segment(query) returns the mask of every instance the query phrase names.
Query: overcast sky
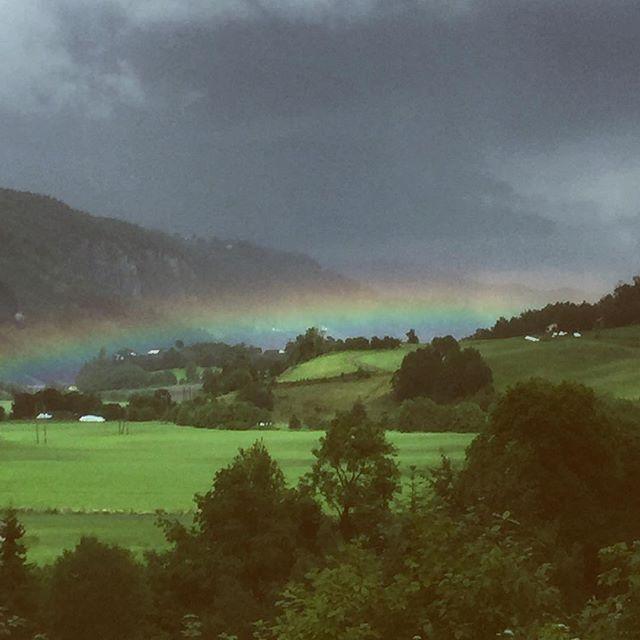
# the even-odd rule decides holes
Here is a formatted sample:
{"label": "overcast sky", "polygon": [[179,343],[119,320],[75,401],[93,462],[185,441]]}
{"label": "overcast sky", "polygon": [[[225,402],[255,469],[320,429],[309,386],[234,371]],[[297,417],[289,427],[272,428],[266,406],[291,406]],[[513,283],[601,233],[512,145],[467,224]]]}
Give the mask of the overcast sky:
{"label": "overcast sky", "polygon": [[123,0],[0,0],[0,185],[51,194],[82,209],[172,231],[240,238],[275,247],[303,251],[340,268],[406,264],[523,281],[527,274],[546,274],[554,286],[586,279],[627,278],[640,270],[640,2],[611,0]]}

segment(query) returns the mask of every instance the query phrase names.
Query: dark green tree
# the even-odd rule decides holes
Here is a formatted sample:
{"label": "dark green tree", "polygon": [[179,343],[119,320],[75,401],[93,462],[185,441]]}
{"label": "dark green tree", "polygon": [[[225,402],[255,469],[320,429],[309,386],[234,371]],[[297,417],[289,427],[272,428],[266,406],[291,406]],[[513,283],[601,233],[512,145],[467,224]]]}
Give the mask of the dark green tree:
{"label": "dark green tree", "polygon": [[492,372],[478,351],[471,348],[461,349],[459,344],[451,335],[441,338],[434,338],[431,344],[409,353],[405,356],[399,369],[393,376],[392,385],[396,399],[401,401],[422,396],[428,397],[439,403],[451,403],[472,395],[491,387],[492,379]]}
{"label": "dark green tree", "polygon": [[149,604],[147,588],[142,570],[128,551],[115,546],[106,545],[91,537],[84,537],[73,551],[65,551],[53,565],[49,586],[49,625],[53,637],[59,640],[85,640],[92,638],[103,640],[115,640],[145,638],[148,627],[146,619]]}
{"label": "dark green tree", "polygon": [[289,363],[294,364],[310,360],[328,351],[331,343],[326,339],[321,331],[316,327],[311,327],[302,335],[298,335],[295,341],[289,342],[286,346],[286,352]]}
{"label": "dark green tree", "polygon": [[346,540],[356,535],[375,535],[376,529],[389,515],[389,504],[399,486],[399,472],[395,458],[395,448],[388,442],[383,428],[369,419],[362,404],[357,402],[350,411],[337,414],[330,424],[318,447],[312,451],[316,459],[310,472],[305,479],[338,515],[340,531]]}
{"label": "dark green tree", "polygon": [[208,368],[203,371],[202,378],[202,391],[207,394],[214,396],[219,395],[222,390],[222,382],[220,373],[212,371],[212,369]]}
{"label": "dark green tree", "polygon": [[410,330],[406,332],[407,342],[409,344],[419,344],[419,338],[416,333],[417,332],[413,329],[408,329]]}
{"label": "dark green tree", "polygon": [[305,557],[317,551],[319,529],[324,519],[319,507],[307,493],[287,487],[283,473],[262,442],[256,442],[251,448],[241,450],[229,466],[217,472],[211,490],[197,498],[197,511],[191,529],[172,523],[166,523],[168,537],[175,547],[169,552],[156,558],[152,565],[157,591],[158,608],[165,628],[170,629],[175,620],[180,620],[187,614],[197,615],[203,626],[203,637],[215,638],[222,632],[235,634],[241,638],[251,638],[251,624],[260,619],[269,619],[273,614],[277,595],[296,565],[304,562]]}
{"label": "dark green tree", "polygon": [[[566,575],[557,579],[563,583],[577,585],[580,591],[570,597],[579,599],[595,587],[598,549],[617,542],[640,539],[640,496],[637,491],[640,481],[640,435],[636,422],[628,424],[588,388],[574,383],[552,384],[541,379],[514,385],[498,403],[485,430],[474,440],[468,451],[466,464],[456,484],[455,494],[458,504],[491,513],[508,510],[529,527],[550,536],[567,566]],[[568,565],[569,551],[574,557],[572,569]]]}
{"label": "dark green tree", "polygon": [[195,362],[189,361],[185,368],[185,373],[186,381],[190,383],[198,382],[198,371]]}
{"label": "dark green tree", "polygon": [[238,400],[248,402],[259,408],[265,409],[269,411],[273,410],[274,404],[274,396],[271,387],[260,380],[256,381],[252,380],[239,390],[237,396]]}
{"label": "dark green tree", "polygon": [[34,583],[32,571],[26,560],[26,548],[23,542],[25,531],[23,526],[18,520],[16,510],[9,508],[3,513],[0,522],[0,607],[4,607],[10,614],[28,617],[33,616],[34,600]]}

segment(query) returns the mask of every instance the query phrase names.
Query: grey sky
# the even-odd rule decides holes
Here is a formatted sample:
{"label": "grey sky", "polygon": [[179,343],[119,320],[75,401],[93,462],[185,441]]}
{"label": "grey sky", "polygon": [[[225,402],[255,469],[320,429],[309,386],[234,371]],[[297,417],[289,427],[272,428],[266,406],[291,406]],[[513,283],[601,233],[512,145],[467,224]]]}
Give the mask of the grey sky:
{"label": "grey sky", "polygon": [[177,232],[240,237],[271,246],[301,250],[346,269],[355,263],[392,262],[499,277],[520,277],[519,272],[555,279],[554,286],[588,277],[601,281],[636,273],[640,231],[640,6],[636,1],[384,0],[0,0],[0,184],[51,194],[87,210]]}

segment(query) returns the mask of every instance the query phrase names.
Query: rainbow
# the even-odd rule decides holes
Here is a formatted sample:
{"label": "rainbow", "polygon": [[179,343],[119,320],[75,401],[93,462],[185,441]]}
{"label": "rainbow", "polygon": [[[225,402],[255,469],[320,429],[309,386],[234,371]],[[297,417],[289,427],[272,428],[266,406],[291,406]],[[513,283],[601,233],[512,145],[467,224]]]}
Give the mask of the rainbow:
{"label": "rainbow", "polygon": [[408,287],[381,294],[368,294],[355,299],[336,295],[319,296],[283,295],[277,299],[253,298],[204,303],[197,300],[158,301],[146,304],[145,310],[117,320],[75,319],[65,324],[58,322],[40,323],[23,327],[0,327],[0,381],[8,381],[32,377],[39,380],[56,379],[71,380],[82,363],[93,357],[104,347],[110,352],[126,346],[139,351],[156,347],[168,347],[178,338],[190,343],[198,340],[243,341],[270,348],[278,347],[310,326],[319,326],[335,337],[362,335],[403,335],[408,328],[414,327],[423,339],[447,332],[462,338],[478,327],[493,324],[497,316],[517,312],[523,304],[490,290],[455,290],[443,287],[420,292]]}

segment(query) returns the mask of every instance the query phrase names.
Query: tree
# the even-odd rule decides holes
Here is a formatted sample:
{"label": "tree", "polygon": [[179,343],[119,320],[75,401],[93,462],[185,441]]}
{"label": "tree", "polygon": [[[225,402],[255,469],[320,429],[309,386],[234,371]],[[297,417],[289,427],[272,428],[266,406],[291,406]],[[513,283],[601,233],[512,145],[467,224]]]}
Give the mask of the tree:
{"label": "tree", "polygon": [[289,429],[294,430],[300,430],[302,427],[302,423],[300,419],[294,414],[293,413],[289,420]]}
{"label": "tree", "polygon": [[266,385],[261,381],[254,381],[252,380],[239,390],[237,396],[238,400],[248,402],[258,407],[269,411],[273,410],[274,404],[274,396],[271,387]]}
{"label": "tree", "polygon": [[614,638],[618,640],[632,640],[637,637],[640,626],[640,583],[638,571],[640,564],[640,542],[632,545],[620,543],[601,550],[600,559],[604,569],[599,577],[599,593],[597,598],[591,599],[579,617],[580,625],[584,633],[584,637],[590,640],[608,640]]}
{"label": "tree", "polygon": [[309,573],[304,580],[290,584],[283,594],[280,615],[273,628],[273,637],[282,640],[384,640],[393,638],[435,640],[493,640],[498,637],[535,638],[530,632],[549,616],[559,614],[560,594],[550,583],[548,568],[538,562],[528,541],[519,539],[522,532],[506,517],[499,517],[485,529],[472,519],[455,521],[441,511],[430,509],[414,515],[396,545],[380,554],[349,544],[339,557],[328,561],[325,566]]}
{"label": "tree", "polygon": [[203,626],[203,637],[214,637],[223,632],[233,633],[242,638],[251,638],[251,624],[258,619],[269,619],[272,615],[277,594],[289,578],[294,567],[317,550],[319,530],[324,518],[319,507],[306,491],[288,488],[279,465],[272,459],[263,443],[259,441],[247,449],[241,449],[230,465],[216,473],[211,490],[197,498],[197,509],[192,527],[188,529],[176,523],[165,523],[169,540],[175,545],[171,551],[157,558],[155,571],[157,575],[159,610],[172,612],[171,619],[180,619],[187,614],[197,615]]}
{"label": "tree", "polygon": [[398,371],[393,375],[392,384],[396,399],[401,401],[422,396],[428,397],[439,403],[450,403],[472,395],[491,386],[492,380],[492,372],[478,351],[471,348],[461,349],[459,344],[451,335],[443,338],[434,338],[431,344],[409,353],[405,356]]}
{"label": "tree", "polygon": [[340,531],[346,540],[358,534],[372,535],[375,529],[388,515],[389,504],[398,487],[399,471],[394,459],[395,449],[386,439],[384,429],[369,419],[362,404],[357,402],[350,411],[337,414],[330,424],[325,435],[321,438],[319,447],[312,451],[316,459],[306,480],[338,515]]}
{"label": "tree", "polygon": [[379,632],[388,609],[380,559],[372,552],[354,546],[347,548],[343,556],[337,559],[330,559],[328,567],[314,570],[307,575],[305,581],[289,585],[282,595],[281,613],[273,629],[273,637],[279,640],[380,640],[384,637],[401,637],[397,636],[382,636]]}
{"label": "tree", "polygon": [[410,330],[406,332],[407,342],[409,344],[419,344],[419,339],[414,329],[408,329]]}
{"label": "tree", "polygon": [[[551,535],[559,552],[566,558],[569,551],[575,556],[574,566],[561,581],[591,592],[595,585],[598,549],[620,541],[640,539],[640,497],[636,489],[640,482],[640,438],[637,421],[627,421],[586,387],[572,383],[552,384],[541,379],[515,384],[498,403],[485,430],[474,440],[468,451],[466,464],[460,474],[455,490],[456,499],[461,505],[492,513],[508,510],[529,527]],[[584,590],[573,595],[581,599]]]}
{"label": "tree", "polygon": [[32,572],[26,561],[26,549],[22,541],[25,533],[24,527],[18,520],[16,511],[10,508],[5,511],[0,522],[0,607],[6,608],[10,614],[27,617],[31,616],[33,612],[34,585]]}
{"label": "tree", "polygon": [[322,332],[317,327],[311,327],[306,330],[305,334],[297,336],[295,341],[289,342],[285,348],[290,365],[307,361],[320,355],[328,350],[331,342],[327,340]]}
{"label": "tree", "polygon": [[221,393],[222,387],[221,375],[217,372],[212,371],[209,367],[203,371],[202,378],[202,391],[207,394],[215,396]]}
{"label": "tree", "polygon": [[49,588],[49,604],[50,628],[57,640],[85,640],[90,637],[102,640],[115,640],[144,638],[147,627],[145,616],[148,609],[148,593],[142,570],[128,551],[115,546],[106,545],[91,537],[83,537],[73,551],[65,551],[53,565]]}
{"label": "tree", "polygon": [[198,372],[196,364],[192,361],[189,361],[186,366],[185,373],[186,381],[192,383],[198,381]]}

